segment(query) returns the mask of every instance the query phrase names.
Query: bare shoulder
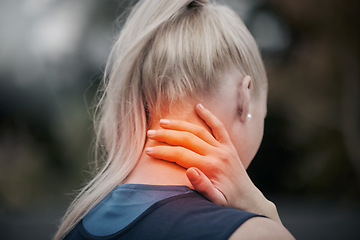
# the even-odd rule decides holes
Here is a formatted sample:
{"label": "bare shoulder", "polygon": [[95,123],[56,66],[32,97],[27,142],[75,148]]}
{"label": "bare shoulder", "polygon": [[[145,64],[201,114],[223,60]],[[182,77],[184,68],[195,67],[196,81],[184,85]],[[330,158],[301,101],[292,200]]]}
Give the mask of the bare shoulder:
{"label": "bare shoulder", "polygon": [[263,239],[270,240],[274,239],[279,240],[290,240],[295,239],[291,234],[285,227],[278,223],[270,219],[262,217],[255,217],[248,220],[244,223],[230,236],[229,240],[237,240],[241,239],[254,240]]}

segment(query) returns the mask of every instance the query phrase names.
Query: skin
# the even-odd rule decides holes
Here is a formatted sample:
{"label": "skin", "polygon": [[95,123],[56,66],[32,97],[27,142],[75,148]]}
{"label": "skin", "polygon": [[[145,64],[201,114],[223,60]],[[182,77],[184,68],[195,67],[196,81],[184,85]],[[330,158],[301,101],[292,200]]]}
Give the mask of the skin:
{"label": "skin", "polygon": [[[255,154],[261,142],[263,131],[264,119],[266,112],[266,93],[263,94],[261,100],[251,99],[250,94],[249,83],[251,89],[251,79],[247,78],[244,82],[244,77],[239,71],[233,70],[223,75],[221,82],[223,82],[222,87],[215,96],[207,97],[205,96],[200,99],[205,107],[211,111],[224,124],[226,131],[230,133],[230,137],[236,148],[244,167],[247,168]],[[136,183],[159,184],[176,185],[180,184],[192,187],[192,186],[185,174],[185,169],[179,165],[173,164],[163,161],[157,161],[144,151],[142,154],[136,167],[127,178],[124,183]],[[182,120],[204,128],[209,132],[212,132],[209,126],[199,116],[194,106],[198,103],[198,99],[187,102],[187,104],[174,106],[177,111],[173,111],[171,115],[161,117],[171,120]],[[166,145],[164,142],[154,141],[149,135],[144,148]],[[149,129],[156,130],[162,130],[163,128],[160,124],[160,116],[153,116],[153,124]],[[246,117],[249,112],[250,108],[252,116],[251,121],[246,122]],[[238,111],[242,111],[241,116]],[[234,103],[232,104],[223,104],[225,103]],[[258,105],[262,106],[259,109]]]}
{"label": "skin", "polygon": [[[252,79],[248,76],[244,76],[234,68],[222,76],[222,86],[215,96],[201,98],[204,105],[191,102],[176,107],[178,111],[162,118],[154,117],[154,122],[147,134],[148,138],[145,145],[145,149],[137,165],[127,178],[124,183],[134,183],[168,185],[186,185],[196,190],[213,202],[220,205],[232,207],[266,216],[270,218],[253,218],[249,220],[234,232],[230,239],[294,239],[291,235],[282,225],[275,206],[272,202],[268,201],[247,175],[246,170],[258,150],[263,136],[264,122],[267,110],[266,105],[267,91],[263,90],[257,98],[252,97]],[[251,120],[246,118],[250,112],[252,116]]]}

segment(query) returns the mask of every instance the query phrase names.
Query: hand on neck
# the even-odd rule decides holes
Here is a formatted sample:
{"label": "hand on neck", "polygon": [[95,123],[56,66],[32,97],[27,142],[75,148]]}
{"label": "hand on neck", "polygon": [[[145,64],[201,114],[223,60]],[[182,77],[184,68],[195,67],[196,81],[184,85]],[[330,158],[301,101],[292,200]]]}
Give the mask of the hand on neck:
{"label": "hand on neck", "polygon": [[[151,184],[154,185],[185,185],[191,188],[193,187],[186,176],[186,169],[174,163],[161,160],[155,159],[149,156],[143,151],[138,163],[123,183]],[[195,104],[194,104],[184,108],[179,108],[177,112],[173,110],[171,114],[169,114],[153,119],[153,123],[150,129],[156,130],[161,128],[159,123],[160,119],[170,119],[182,120],[190,122],[204,127],[211,131],[204,122],[200,119],[196,113],[194,108]],[[148,139],[147,139],[145,147],[152,147],[160,145],[166,145],[166,143],[163,143]]]}

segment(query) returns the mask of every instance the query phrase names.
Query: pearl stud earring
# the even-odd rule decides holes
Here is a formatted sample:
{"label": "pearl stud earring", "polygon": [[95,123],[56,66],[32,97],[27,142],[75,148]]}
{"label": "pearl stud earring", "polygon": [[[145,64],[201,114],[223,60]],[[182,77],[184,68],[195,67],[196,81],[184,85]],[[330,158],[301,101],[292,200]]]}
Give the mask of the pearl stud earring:
{"label": "pearl stud earring", "polygon": [[252,116],[249,112],[247,115],[247,119],[246,117],[247,121],[251,120]]}

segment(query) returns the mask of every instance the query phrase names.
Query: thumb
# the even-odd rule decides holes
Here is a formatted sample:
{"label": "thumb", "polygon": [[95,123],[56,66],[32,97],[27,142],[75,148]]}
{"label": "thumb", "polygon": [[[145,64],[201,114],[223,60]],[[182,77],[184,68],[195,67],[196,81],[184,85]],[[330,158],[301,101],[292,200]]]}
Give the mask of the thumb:
{"label": "thumb", "polygon": [[215,204],[220,205],[226,205],[226,199],[222,193],[216,188],[214,187],[212,183],[207,176],[198,169],[194,167],[190,167],[186,172],[186,174],[191,184],[193,185],[194,189],[206,198]]}

